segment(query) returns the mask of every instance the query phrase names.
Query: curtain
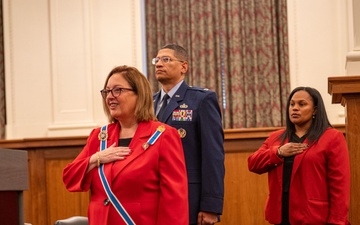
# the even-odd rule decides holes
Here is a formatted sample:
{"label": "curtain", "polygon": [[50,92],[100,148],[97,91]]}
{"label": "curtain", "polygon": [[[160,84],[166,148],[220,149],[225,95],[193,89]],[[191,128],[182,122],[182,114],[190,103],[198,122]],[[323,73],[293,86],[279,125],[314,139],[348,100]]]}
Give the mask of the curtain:
{"label": "curtain", "polygon": [[146,28],[146,38],[148,77],[154,91],[159,90],[159,85],[155,78],[154,67],[151,63],[151,59],[156,56],[158,49],[166,43],[178,43],[188,50],[190,60],[189,65],[189,71],[185,79],[189,85],[205,87],[215,91],[218,95],[223,117],[223,125],[225,129],[238,128],[283,126],[285,122],[286,99],[290,91],[289,61],[288,56],[287,8],[286,0],[190,0],[186,1],[176,0],[145,0]]}
{"label": "curtain", "polygon": [[5,120],[6,116],[5,111],[5,83],[4,64],[4,55],[3,36],[3,22],[2,5],[2,1],[0,1],[0,139],[4,139],[5,137]]}

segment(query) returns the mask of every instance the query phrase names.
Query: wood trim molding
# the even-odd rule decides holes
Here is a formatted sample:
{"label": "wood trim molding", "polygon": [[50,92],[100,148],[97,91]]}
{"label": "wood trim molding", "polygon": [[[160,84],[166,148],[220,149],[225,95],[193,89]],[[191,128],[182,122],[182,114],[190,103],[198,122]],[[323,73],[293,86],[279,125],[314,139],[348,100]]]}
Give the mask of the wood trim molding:
{"label": "wood trim molding", "polygon": [[86,144],[87,136],[79,136],[75,137],[57,137],[35,138],[18,139],[8,140],[0,140],[0,148],[19,149],[24,149],[45,148],[53,147],[55,148],[67,146],[83,146]]}
{"label": "wood trim molding", "polygon": [[[262,143],[270,134],[270,133],[282,128],[284,127],[268,127],[264,128],[254,128],[232,129],[225,129],[224,132],[225,143],[224,144],[226,152],[232,152],[253,151],[259,147]],[[8,140],[0,140],[0,148],[17,149],[26,149],[57,148],[61,147],[82,146],[86,145],[87,136],[78,136],[74,137],[57,137],[35,138],[31,138]],[[334,127],[344,133],[345,133],[345,124],[340,124],[338,125],[334,125]]]}
{"label": "wood trim molding", "polygon": [[346,104],[345,98],[342,96],[347,95],[349,95],[360,94],[360,76],[342,76],[338,77],[329,77],[328,80],[328,93],[332,95],[332,103],[341,103],[342,106],[345,106]]}

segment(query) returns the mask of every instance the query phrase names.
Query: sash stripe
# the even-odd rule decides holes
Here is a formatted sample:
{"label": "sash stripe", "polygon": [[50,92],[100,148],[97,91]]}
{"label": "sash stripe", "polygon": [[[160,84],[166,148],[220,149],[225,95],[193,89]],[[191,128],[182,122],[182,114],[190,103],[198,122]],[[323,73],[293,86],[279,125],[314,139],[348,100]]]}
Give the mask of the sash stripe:
{"label": "sash stripe", "polygon": [[[98,171],[101,179],[102,184],[109,199],[126,224],[129,225],[135,225],[134,221],[132,219],[120,202],[116,197],[111,190],[111,189],[104,173],[104,164],[101,164]],[[100,151],[104,150],[107,146],[106,144],[106,140],[102,139],[100,143]],[[108,130],[107,129],[107,126],[103,126],[101,130],[104,131]]]}
{"label": "sash stripe", "polygon": [[150,139],[148,141],[149,144],[151,145],[156,142],[157,138],[158,139],[162,132],[158,130],[150,137]]}

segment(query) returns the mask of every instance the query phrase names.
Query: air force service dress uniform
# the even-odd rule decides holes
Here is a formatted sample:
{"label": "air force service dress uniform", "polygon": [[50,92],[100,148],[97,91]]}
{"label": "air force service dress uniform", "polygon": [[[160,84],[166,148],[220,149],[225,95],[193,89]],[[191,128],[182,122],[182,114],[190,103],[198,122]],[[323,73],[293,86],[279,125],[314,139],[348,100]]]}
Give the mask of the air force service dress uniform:
{"label": "air force service dress uniform", "polygon": [[[179,88],[171,98],[162,116],[159,120],[177,129],[182,141],[183,146],[188,177],[189,197],[190,224],[197,224],[197,215],[199,211],[212,212],[221,215],[223,208],[224,186],[224,175],[225,171],[224,164],[224,151],[223,144],[224,138],[220,108],[217,99],[216,93],[207,89],[189,86],[183,81]],[[154,107],[157,107],[161,97],[161,91],[153,95],[154,101]]]}

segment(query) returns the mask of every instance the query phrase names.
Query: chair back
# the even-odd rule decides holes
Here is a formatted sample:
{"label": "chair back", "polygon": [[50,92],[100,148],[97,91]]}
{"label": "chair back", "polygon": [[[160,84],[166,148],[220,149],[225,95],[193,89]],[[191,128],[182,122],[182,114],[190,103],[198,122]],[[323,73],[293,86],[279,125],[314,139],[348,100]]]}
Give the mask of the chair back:
{"label": "chair back", "polygon": [[88,225],[88,218],[83,216],[72,216],[74,217],[70,217],[66,219],[58,220],[55,222],[55,225]]}

